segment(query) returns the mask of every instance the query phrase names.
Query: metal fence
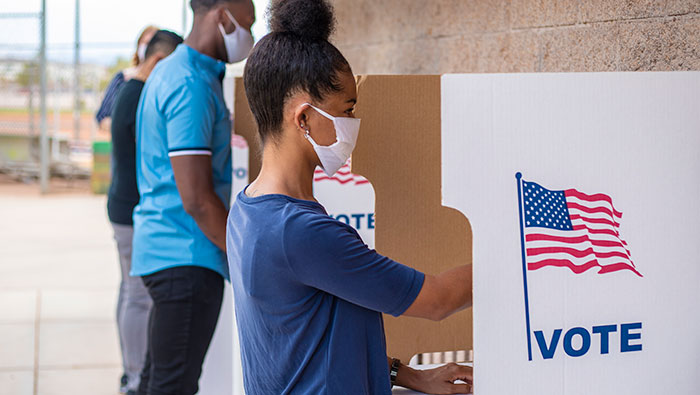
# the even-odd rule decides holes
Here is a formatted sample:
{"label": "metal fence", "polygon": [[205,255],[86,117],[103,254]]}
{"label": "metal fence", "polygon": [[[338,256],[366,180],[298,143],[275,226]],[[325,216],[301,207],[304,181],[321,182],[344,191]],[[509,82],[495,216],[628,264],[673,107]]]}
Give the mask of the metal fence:
{"label": "metal fence", "polygon": [[[46,38],[46,15],[52,23],[70,24],[61,28],[71,27],[71,21],[53,17],[60,14],[65,18],[65,9],[58,10],[52,2],[47,14],[46,0],[36,0],[31,2],[16,2],[0,9],[0,173],[8,174],[19,180],[40,180],[43,192],[47,192],[49,177],[88,177],[93,162],[92,142],[110,140],[109,131],[99,129],[94,117],[112,73],[129,66],[123,63],[115,64],[113,70],[104,65],[85,63],[83,58],[94,62],[115,61],[117,53],[122,54],[134,49],[134,42],[95,42],[93,37],[86,37],[87,43],[80,40],[80,0],[73,0],[68,4],[75,5],[74,41],[48,44]],[[187,0],[182,0],[182,32],[187,28],[188,11]],[[160,0],[162,4],[170,6],[172,0]]]}
{"label": "metal fence", "polygon": [[[5,28],[20,32],[22,27],[35,31],[40,43],[34,50],[34,55],[29,57],[26,62],[12,61],[0,63],[0,169],[17,177],[38,176],[42,175],[41,156],[42,141],[39,128],[45,126],[45,117],[36,118],[37,104],[40,108],[45,108],[45,96],[42,102],[42,95],[46,94],[41,84],[45,82],[45,29],[44,12],[10,13],[0,14],[0,19],[5,23]],[[18,46],[22,44],[17,38],[7,35],[13,42],[1,44]]]}
{"label": "metal fence", "polygon": [[[73,65],[54,62],[47,62],[45,94],[43,98],[46,104],[46,131],[49,148],[48,157],[50,174],[56,176],[86,176],[89,159],[84,153],[94,139],[105,139],[104,132],[99,130],[93,118],[101,98],[100,82],[103,71],[98,68],[83,69],[80,76],[81,86],[79,106],[76,112],[73,70]],[[41,113],[40,104],[42,100],[39,69],[36,59],[8,58],[0,58],[0,171],[19,179],[39,179],[41,123]]]}
{"label": "metal fence", "polygon": [[[18,180],[40,180],[42,192],[47,192],[49,177],[86,177],[90,175],[92,140],[108,138],[105,131],[100,131],[94,119],[94,115],[99,105],[105,78],[108,78],[106,66],[80,65],[79,23],[76,23],[76,44],[49,47],[46,43],[45,20],[45,0],[41,0],[41,9],[24,12],[0,13],[0,21],[7,31],[17,32],[17,36],[5,35],[0,39],[0,171]],[[56,61],[46,54],[74,52],[74,62]],[[76,21],[79,21],[79,1],[76,1]]]}

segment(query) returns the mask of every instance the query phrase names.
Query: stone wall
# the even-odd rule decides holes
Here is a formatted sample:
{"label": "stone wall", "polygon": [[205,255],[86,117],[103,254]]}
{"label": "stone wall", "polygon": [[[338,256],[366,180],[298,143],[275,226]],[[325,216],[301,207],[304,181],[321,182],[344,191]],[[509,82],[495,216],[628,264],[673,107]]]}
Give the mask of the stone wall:
{"label": "stone wall", "polygon": [[465,72],[559,72],[700,70],[700,0],[406,0],[332,0],[338,21],[338,29],[333,40],[350,62],[356,74],[394,73],[399,74],[435,74]]}

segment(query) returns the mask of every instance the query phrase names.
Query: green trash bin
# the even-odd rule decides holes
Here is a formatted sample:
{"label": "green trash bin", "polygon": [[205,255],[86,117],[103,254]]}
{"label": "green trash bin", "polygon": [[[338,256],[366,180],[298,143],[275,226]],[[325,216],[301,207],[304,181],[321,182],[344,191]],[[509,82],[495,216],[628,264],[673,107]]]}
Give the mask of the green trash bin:
{"label": "green trash bin", "polygon": [[93,193],[98,194],[106,194],[110,185],[111,177],[111,142],[101,142],[93,142],[93,165],[91,179],[91,188]]}

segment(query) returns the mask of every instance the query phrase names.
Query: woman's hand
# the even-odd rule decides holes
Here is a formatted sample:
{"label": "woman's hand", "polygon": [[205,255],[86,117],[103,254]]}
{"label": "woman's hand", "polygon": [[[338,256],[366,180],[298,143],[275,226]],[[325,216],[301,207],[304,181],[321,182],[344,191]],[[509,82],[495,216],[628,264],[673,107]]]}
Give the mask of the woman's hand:
{"label": "woman's hand", "polygon": [[[404,387],[429,394],[468,394],[472,392],[473,380],[473,368],[469,366],[462,366],[452,362],[437,368],[426,370],[416,370],[404,365],[400,367],[397,377],[397,384]],[[454,384],[458,380],[464,381],[467,384]]]}

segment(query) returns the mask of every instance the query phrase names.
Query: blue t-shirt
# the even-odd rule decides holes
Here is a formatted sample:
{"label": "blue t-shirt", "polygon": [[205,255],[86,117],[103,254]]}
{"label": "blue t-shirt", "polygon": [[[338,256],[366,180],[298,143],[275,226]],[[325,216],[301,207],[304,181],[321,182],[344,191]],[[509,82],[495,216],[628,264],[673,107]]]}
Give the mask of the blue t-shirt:
{"label": "blue t-shirt", "polygon": [[422,273],[389,259],[368,248],[352,227],[329,216],[320,204],[280,195],[266,195],[250,199],[244,192],[239,194],[229,213],[227,229],[227,249],[241,349],[246,394],[391,394],[382,313],[399,316],[415,301],[425,278]]}
{"label": "blue t-shirt", "polygon": [[231,133],[230,114],[224,102],[221,82],[225,71],[225,64],[198,52],[182,43],[170,56],[158,63],[148,79],[141,95],[137,115],[136,135],[137,153],[136,163],[137,179],[140,201],[134,212],[134,233],[131,275],[145,275],[176,266],[201,266],[215,271],[228,279],[228,269],[224,252],[208,239],[190,215],[186,213],[176,184],[170,158],[179,155],[211,155],[213,182],[216,194],[228,209],[230,199],[232,176],[231,151],[230,143]]}

